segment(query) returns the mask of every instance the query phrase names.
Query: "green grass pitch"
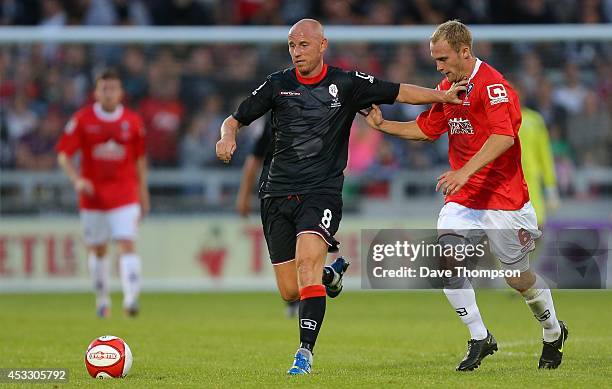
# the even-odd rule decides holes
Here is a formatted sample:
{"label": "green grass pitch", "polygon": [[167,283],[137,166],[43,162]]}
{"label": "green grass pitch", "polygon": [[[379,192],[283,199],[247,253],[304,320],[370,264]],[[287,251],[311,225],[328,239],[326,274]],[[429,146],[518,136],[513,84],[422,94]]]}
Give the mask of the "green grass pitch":
{"label": "green grass pitch", "polygon": [[[538,387],[543,388],[612,387],[612,293],[607,291],[555,291],[554,295],[559,316],[568,323],[570,334],[563,363],[557,371],[540,371],[536,368],[541,346],[541,329],[522,300],[510,291],[480,291],[477,295],[483,319],[499,342],[499,351],[474,372],[458,373],[453,370],[465,351],[468,333],[448,304],[441,291],[419,292],[346,292],[337,299],[328,301],[326,318],[317,344],[313,375],[288,378],[285,374],[297,345],[297,321],[284,317],[284,306],[275,293],[144,294],[141,301],[142,314],[136,319],[125,318],[120,309],[120,295],[113,295],[115,306],[109,319],[99,320],[94,315],[92,294],[60,294],[0,295],[0,368],[63,367],[70,369],[70,383],[59,387],[80,387],[84,386],[144,388],[186,386],[191,387],[251,387],[260,388],[297,386],[336,387]],[[134,363],[128,378],[102,381],[89,378],[83,363],[85,348],[93,338],[107,334],[120,336],[128,342],[134,354]]]}

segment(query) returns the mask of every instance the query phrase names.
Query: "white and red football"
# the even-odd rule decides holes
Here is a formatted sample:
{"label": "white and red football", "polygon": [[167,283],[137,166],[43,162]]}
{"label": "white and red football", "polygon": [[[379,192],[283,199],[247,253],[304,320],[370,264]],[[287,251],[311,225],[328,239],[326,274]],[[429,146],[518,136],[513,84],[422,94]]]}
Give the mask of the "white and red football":
{"label": "white and red football", "polygon": [[125,377],[128,373],[131,367],[133,359],[131,351],[128,345],[119,337],[107,335],[94,339],[88,346],[85,356],[85,365],[90,375],[95,378],[118,378]]}

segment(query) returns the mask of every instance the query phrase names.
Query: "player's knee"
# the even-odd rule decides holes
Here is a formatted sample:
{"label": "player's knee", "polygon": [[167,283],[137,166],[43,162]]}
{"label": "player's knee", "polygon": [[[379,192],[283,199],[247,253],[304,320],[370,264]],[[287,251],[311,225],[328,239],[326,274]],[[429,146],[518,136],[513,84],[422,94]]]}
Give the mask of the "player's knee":
{"label": "player's knee", "polygon": [[521,293],[527,290],[533,286],[535,282],[535,274],[530,270],[520,272],[520,276],[516,277],[505,277],[506,283],[511,287]]}
{"label": "player's knee", "polygon": [[[320,261],[319,260],[316,255],[308,254],[296,258],[296,262],[298,277],[310,276],[316,273]],[[321,269],[318,269],[318,272],[321,273]]]}
{"label": "player's knee", "polygon": [[90,249],[97,257],[101,258],[107,255],[107,247],[104,243],[103,245],[99,245],[91,246]]}
{"label": "player's knee", "polygon": [[130,240],[117,240],[117,246],[120,253],[121,254],[130,254],[135,252],[135,245],[134,241]]}
{"label": "player's knee", "polygon": [[281,298],[285,301],[287,302],[291,302],[299,300],[300,297],[299,292],[296,288],[282,288],[280,291]]}

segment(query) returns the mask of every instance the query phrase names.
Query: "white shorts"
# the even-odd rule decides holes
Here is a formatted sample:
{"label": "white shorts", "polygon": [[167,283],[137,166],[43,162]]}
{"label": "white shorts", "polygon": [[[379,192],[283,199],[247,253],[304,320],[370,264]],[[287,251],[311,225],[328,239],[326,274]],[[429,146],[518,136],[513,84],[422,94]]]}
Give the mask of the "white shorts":
{"label": "white shorts", "polygon": [[134,241],[137,236],[138,224],[140,216],[140,204],[129,204],[106,211],[88,210],[85,209],[80,211],[80,217],[83,228],[85,241],[87,245],[97,245],[106,243],[111,240],[127,240]]}
{"label": "white shorts", "polygon": [[529,269],[529,260],[527,254],[535,248],[534,239],[538,239],[542,233],[538,229],[535,211],[530,202],[526,203],[521,209],[513,211],[501,210],[487,210],[471,209],[457,203],[449,202],[440,211],[437,226],[439,237],[448,234],[460,235],[474,245],[486,235],[488,238],[492,253],[499,259],[504,268],[525,271]]}

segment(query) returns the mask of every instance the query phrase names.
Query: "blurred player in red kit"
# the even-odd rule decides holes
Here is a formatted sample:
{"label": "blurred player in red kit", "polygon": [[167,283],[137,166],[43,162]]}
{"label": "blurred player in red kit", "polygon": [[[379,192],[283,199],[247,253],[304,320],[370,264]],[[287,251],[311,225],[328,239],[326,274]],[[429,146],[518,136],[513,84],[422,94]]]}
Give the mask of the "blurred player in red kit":
{"label": "blurred player in red kit", "polygon": [[[109,293],[110,264],[107,253],[109,241],[114,241],[118,248],[120,273],[124,297],[123,308],[128,316],[135,316],[139,309],[138,301],[141,275],[141,260],[135,249],[139,221],[148,212],[150,207],[147,183],[147,162],[145,153],[144,132],[142,121],[138,115],[121,104],[123,93],[122,84],[118,74],[110,69],[100,74],[95,80],[95,103],[85,106],[74,114],[66,126],[64,132],[57,145],[58,163],[70,179],[79,197],[80,218],[88,251],[88,263],[96,294],[96,311],[99,317],[108,317],[111,303]],[[80,171],[73,165],[71,156],[80,151]]]}

